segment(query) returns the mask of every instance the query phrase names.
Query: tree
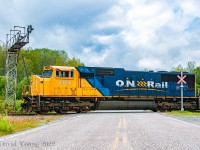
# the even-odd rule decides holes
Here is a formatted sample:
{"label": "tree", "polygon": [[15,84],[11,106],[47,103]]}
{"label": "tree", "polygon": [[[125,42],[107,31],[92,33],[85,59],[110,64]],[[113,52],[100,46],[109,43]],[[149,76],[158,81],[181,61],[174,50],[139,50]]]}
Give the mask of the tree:
{"label": "tree", "polygon": [[6,51],[5,47],[1,47],[0,45],[0,76],[5,75],[5,71],[6,59]]}
{"label": "tree", "polygon": [[5,98],[5,84],[6,80],[5,76],[0,76],[0,100],[6,99]]}
{"label": "tree", "polygon": [[75,66],[73,67],[80,66],[84,66],[84,64],[79,60],[81,59],[76,59],[74,56],[71,60],[70,58],[69,61],[67,63],[68,66]]}
{"label": "tree", "polygon": [[194,71],[196,63],[195,61],[189,61],[187,64],[186,71],[192,73],[194,73]]}
{"label": "tree", "polygon": [[196,67],[194,70],[195,75],[196,73],[196,80],[197,88],[200,89],[200,66]]}
{"label": "tree", "polygon": [[184,67],[183,69],[182,64],[181,66],[180,64],[176,67],[173,66],[171,70],[171,71],[175,71],[179,72],[184,71]]}
{"label": "tree", "polygon": [[59,51],[45,48],[39,48],[41,49],[27,50],[21,50],[20,58],[18,64],[18,79],[17,81],[19,82],[26,76],[23,63],[22,58],[23,57],[25,61],[27,71],[29,76],[35,74],[41,74],[42,72],[43,66],[55,65],[58,66],[82,66],[84,65],[80,60],[75,58],[76,57],[70,58],[69,58],[67,53],[63,50]]}
{"label": "tree", "polygon": [[23,86],[28,86],[29,82],[28,84],[27,78],[23,78],[17,85],[16,96],[17,99],[22,99],[22,90]]}

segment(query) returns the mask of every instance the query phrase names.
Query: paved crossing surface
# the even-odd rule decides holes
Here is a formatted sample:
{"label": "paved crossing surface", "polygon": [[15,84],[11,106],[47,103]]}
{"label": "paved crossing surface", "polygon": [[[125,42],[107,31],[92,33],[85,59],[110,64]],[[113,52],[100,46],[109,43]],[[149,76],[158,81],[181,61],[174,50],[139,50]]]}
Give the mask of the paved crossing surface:
{"label": "paved crossing surface", "polygon": [[182,121],[162,115],[162,114],[143,111],[99,111],[82,114],[70,114],[64,115],[60,120],[27,131],[6,136],[0,138],[0,149],[11,150],[23,150],[27,149],[32,150],[38,149],[51,150],[100,150],[148,150],[155,149],[162,150],[195,149],[193,150],[200,149],[200,126],[192,123]]}

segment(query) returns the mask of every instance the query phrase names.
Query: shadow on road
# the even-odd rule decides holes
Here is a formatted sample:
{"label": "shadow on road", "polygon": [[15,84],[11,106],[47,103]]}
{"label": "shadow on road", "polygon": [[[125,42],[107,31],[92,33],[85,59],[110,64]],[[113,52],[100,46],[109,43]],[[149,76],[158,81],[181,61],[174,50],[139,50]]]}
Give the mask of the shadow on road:
{"label": "shadow on road", "polygon": [[98,113],[102,114],[100,113],[156,113],[149,110],[98,110],[96,111],[91,111],[87,113],[89,114]]}

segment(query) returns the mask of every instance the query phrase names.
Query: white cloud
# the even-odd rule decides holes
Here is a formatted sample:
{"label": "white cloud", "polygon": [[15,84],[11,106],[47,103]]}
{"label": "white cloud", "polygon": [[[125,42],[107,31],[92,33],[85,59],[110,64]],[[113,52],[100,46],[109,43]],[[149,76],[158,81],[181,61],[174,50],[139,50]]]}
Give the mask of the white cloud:
{"label": "white cloud", "polygon": [[200,65],[200,62],[198,57],[200,49],[200,0],[189,0],[160,1],[154,0],[150,1],[132,0],[117,0],[104,1],[98,0],[94,2],[90,0],[84,0],[77,2],[72,0],[66,1],[62,0],[58,1],[54,0],[50,1],[44,0],[41,1],[37,0],[32,1],[20,0],[8,1],[1,2],[5,4],[0,6],[0,40],[5,39],[5,34],[15,25],[25,25],[32,24],[35,29],[31,35],[30,44],[33,48],[44,47],[56,49],[66,50],[70,56],[74,56],[79,58],[88,66],[122,67],[127,69],[144,70],[142,69],[170,70],[172,66],[179,64],[186,65],[187,61],[196,61],[197,65]]}
{"label": "white cloud", "polygon": [[[113,40],[108,41],[108,40],[105,41],[99,40],[99,42],[109,45],[110,49],[107,49],[108,53],[115,57],[115,59],[111,59],[114,67],[117,63],[120,67],[140,69],[148,68],[153,69],[170,70],[172,66],[177,64],[177,62],[186,65],[186,61],[189,61],[194,58],[199,65],[199,60],[194,57],[192,53],[197,50],[200,51],[198,48],[193,49],[193,39],[198,33],[193,32],[189,31],[191,23],[196,17],[200,17],[200,3],[197,1],[190,1],[192,2],[184,1],[182,4],[182,1],[175,1],[174,3],[170,4],[165,1],[154,1],[150,2],[144,1],[137,1],[123,0],[116,4],[112,7],[105,13],[101,16],[100,20],[95,24],[99,25],[102,30],[119,27],[117,28],[121,29],[116,34],[112,35],[112,39],[117,39],[120,43],[119,47],[114,46],[118,42],[113,42]],[[110,57],[107,57],[104,64],[110,65]],[[188,59],[183,59],[184,53],[188,53],[187,54]],[[106,37],[103,35],[99,39],[103,39]],[[112,49],[113,47],[116,49]]]}
{"label": "white cloud", "polygon": [[83,51],[82,55],[88,56],[86,57],[82,57],[82,59],[83,61],[88,63],[92,65],[90,66],[97,66],[95,65],[101,66],[101,63],[102,65],[104,61],[107,56],[107,53],[103,51],[103,52],[96,53],[94,52],[93,51],[91,48],[87,47],[83,49]]}
{"label": "white cloud", "polygon": [[159,59],[151,58],[143,58],[141,59],[140,59],[138,63],[138,67],[141,68],[149,70],[160,70],[162,68],[162,64],[160,60],[159,62]]}

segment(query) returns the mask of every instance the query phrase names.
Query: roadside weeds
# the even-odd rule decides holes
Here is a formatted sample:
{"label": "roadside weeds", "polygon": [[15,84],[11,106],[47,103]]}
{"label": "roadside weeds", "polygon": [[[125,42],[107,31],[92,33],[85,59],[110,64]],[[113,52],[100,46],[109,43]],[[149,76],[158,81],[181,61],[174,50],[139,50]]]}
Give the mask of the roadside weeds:
{"label": "roadside weeds", "polygon": [[22,131],[39,126],[44,124],[48,124],[50,121],[54,121],[54,120],[58,119],[58,116],[25,116],[4,116],[0,115],[0,136],[4,136],[5,135],[14,133]]}

